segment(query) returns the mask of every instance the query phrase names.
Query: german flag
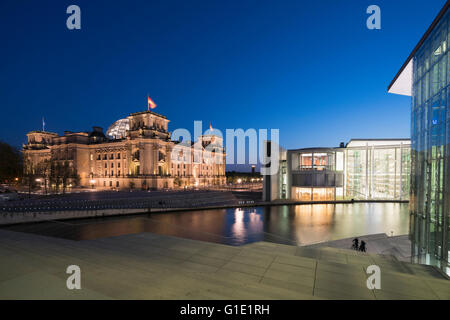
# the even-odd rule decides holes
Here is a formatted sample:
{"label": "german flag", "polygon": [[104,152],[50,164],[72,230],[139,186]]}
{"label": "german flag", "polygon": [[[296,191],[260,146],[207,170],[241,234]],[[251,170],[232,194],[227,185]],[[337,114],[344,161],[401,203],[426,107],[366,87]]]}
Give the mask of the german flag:
{"label": "german flag", "polygon": [[154,103],[152,99],[148,96],[148,108],[149,110],[152,109],[156,108],[157,105]]}

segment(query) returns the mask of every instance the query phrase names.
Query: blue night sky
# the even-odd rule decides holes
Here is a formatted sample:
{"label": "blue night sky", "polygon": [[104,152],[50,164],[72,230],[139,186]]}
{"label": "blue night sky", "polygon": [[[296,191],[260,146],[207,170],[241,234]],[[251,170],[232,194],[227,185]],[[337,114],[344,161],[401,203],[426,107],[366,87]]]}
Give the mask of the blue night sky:
{"label": "blue night sky", "polygon": [[[226,128],[280,128],[280,144],[287,148],[322,146],[335,146],[352,138],[379,138],[410,137],[410,97],[387,94],[387,87],[413,48],[444,4],[446,0],[355,0],[277,1],[273,0],[183,1],[105,1],[93,0],[47,1],[1,0],[0,5],[0,93],[2,113],[0,129],[0,140],[19,146],[26,141],[26,132],[41,129],[41,117],[45,116],[46,130],[61,133],[65,130],[86,131],[96,124],[106,129],[112,122],[133,112],[145,110],[147,92],[158,106],[154,111],[166,115],[171,121],[169,129],[186,128],[193,131],[193,120],[203,120],[205,131],[210,124],[224,132]],[[67,30],[66,25],[66,7],[75,3],[81,7],[81,30]],[[367,30],[365,9],[373,3],[381,8],[381,30]]]}

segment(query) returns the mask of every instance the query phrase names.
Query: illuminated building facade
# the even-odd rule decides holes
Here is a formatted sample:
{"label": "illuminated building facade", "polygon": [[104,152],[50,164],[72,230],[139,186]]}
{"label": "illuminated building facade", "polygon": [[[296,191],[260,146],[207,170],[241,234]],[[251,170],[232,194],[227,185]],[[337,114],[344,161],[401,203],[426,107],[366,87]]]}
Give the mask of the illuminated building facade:
{"label": "illuminated building facade", "polygon": [[450,94],[450,55],[448,49],[450,38],[450,23],[449,2],[447,2],[411,53],[389,86],[388,91],[392,93],[411,96],[411,135],[412,145],[411,155],[412,161],[410,211],[410,238],[412,242],[412,255],[417,262],[439,266],[445,273],[450,274],[449,254],[450,202],[450,116],[449,108]]}
{"label": "illuminated building facade", "polygon": [[286,155],[280,155],[280,169],[276,175],[270,176],[265,176],[265,181],[263,185],[266,189],[271,188],[271,194],[266,196],[266,200],[287,199],[301,201],[329,201],[354,199],[359,200],[408,200],[409,196],[410,156],[410,139],[353,139],[348,143],[337,148],[309,148],[283,151]]}
{"label": "illuminated building facade", "polygon": [[225,154],[222,137],[211,134],[201,135],[196,142],[187,141],[181,142],[172,140],[168,127],[169,120],[164,116],[150,111],[131,113],[127,118],[116,121],[108,130],[106,136],[101,128],[95,126],[91,132],[72,132],[66,131],[63,136],[53,133],[42,131],[32,131],[27,134],[28,142],[23,148],[25,176],[31,174],[52,184],[52,173],[56,165],[62,167],[66,165],[70,172],[71,185],[77,184],[84,187],[99,189],[117,189],[134,188],[151,189],[180,188],[197,186],[202,187],[225,184]]}

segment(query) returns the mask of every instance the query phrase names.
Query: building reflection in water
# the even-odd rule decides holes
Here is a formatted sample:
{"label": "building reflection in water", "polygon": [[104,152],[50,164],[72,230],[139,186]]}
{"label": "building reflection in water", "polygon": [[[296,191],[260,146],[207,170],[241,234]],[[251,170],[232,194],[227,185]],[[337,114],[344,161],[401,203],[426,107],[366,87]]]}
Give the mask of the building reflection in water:
{"label": "building reflection in water", "polygon": [[4,227],[13,231],[28,232],[76,240],[85,240],[146,232],[212,242],[234,245],[240,245],[257,241],[269,241],[287,244],[302,245],[369,234],[382,233],[398,235],[408,233],[409,221],[408,204],[390,203],[356,203],[352,204],[320,204],[229,209],[203,210],[143,215],[125,217],[73,220],[68,224],[58,224],[51,222]]}
{"label": "building reflection in water", "polygon": [[249,210],[248,209],[244,210],[240,208],[236,208],[234,211],[234,222],[231,227],[231,236],[233,239],[233,244],[239,245],[258,240],[262,240],[263,236],[263,222],[261,217],[262,213],[257,211],[257,209],[253,208]]}
{"label": "building reflection in water", "polygon": [[273,207],[265,208],[265,224],[266,240],[271,241],[301,245],[371,234],[382,233],[398,235],[408,233],[409,219],[407,204],[391,203],[355,203],[353,204],[321,204]]}

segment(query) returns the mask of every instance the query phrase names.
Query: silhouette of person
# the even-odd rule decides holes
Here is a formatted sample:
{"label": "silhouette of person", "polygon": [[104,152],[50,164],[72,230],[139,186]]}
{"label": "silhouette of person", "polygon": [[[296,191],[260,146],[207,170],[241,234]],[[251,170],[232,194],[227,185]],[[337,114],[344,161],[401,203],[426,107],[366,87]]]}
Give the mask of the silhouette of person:
{"label": "silhouette of person", "polygon": [[352,248],[355,250],[358,250],[359,241],[358,238],[355,238],[352,240],[353,244]]}
{"label": "silhouette of person", "polygon": [[361,243],[359,249],[361,252],[366,252],[366,245],[365,241],[361,241]]}

